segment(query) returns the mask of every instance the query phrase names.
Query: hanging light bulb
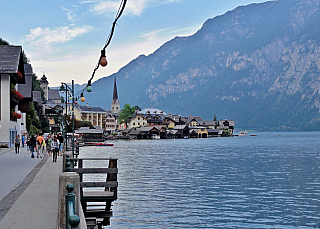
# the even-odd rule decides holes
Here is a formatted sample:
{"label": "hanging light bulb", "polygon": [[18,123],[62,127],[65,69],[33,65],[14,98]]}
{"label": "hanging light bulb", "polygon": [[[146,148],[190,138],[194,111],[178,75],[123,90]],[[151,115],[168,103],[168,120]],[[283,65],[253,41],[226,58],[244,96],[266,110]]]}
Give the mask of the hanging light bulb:
{"label": "hanging light bulb", "polygon": [[85,99],[82,92],[80,96],[81,98],[81,102],[85,102]]}
{"label": "hanging light bulb", "polygon": [[104,48],[102,51],[101,49],[101,53],[100,62],[99,62],[102,67],[104,67],[108,64],[105,53],[105,52]]}
{"label": "hanging light bulb", "polygon": [[87,92],[91,92],[92,91],[91,80],[89,80],[86,88]]}

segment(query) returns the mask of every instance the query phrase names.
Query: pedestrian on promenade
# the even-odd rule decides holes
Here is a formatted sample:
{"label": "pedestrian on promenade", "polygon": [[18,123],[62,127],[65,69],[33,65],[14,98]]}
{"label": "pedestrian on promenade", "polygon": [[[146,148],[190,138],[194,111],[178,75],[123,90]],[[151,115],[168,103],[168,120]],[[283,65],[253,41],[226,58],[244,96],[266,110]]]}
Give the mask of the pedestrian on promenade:
{"label": "pedestrian on promenade", "polygon": [[56,138],[58,137],[54,137],[53,142],[52,140],[51,148],[53,152],[53,162],[57,162],[57,156],[59,153],[59,147],[60,143],[58,139]]}
{"label": "pedestrian on promenade", "polygon": [[22,143],[22,147],[24,147],[25,143],[25,135],[22,135],[21,139]]}
{"label": "pedestrian on promenade", "polygon": [[31,144],[30,137],[28,137],[27,140],[26,145],[27,143],[27,152],[30,153],[31,151],[30,146],[31,148]]}
{"label": "pedestrian on promenade", "polygon": [[61,133],[59,133],[57,138],[59,141],[59,153],[61,157],[62,153],[64,139]]}
{"label": "pedestrian on promenade", "polygon": [[47,136],[46,143],[47,148],[46,149],[49,156],[50,158],[52,153],[51,149],[52,139],[50,134]]}
{"label": "pedestrian on promenade", "polygon": [[15,139],[14,142],[15,140],[15,152],[16,154],[19,153],[20,143],[20,135],[18,134]]}
{"label": "pedestrian on promenade", "polygon": [[36,144],[36,137],[37,136],[33,135],[30,140],[30,146],[31,154],[31,158],[32,158],[36,157],[34,155],[34,151]]}
{"label": "pedestrian on promenade", "polygon": [[39,158],[39,155],[41,159],[43,155],[43,140],[44,140],[41,134],[39,134],[39,135],[36,140],[37,140],[37,158]]}
{"label": "pedestrian on promenade", "polygon": [[46,149],[46,141],[44,139],[42,142],[42,151],[43,153]]}

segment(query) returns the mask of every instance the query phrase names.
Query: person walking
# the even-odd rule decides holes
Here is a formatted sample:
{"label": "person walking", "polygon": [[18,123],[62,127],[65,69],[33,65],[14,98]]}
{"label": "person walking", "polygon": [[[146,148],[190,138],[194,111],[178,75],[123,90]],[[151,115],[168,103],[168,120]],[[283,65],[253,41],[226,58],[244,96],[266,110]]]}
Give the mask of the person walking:
{"label": "person walking", "polygon": [[19,153],[20,143],[20,135],[18,135],[20,134],[16,135],[16,137],[14,141],[15,143],[15,152],[16,154]]}
{"label": "person walking", "polygon": [[23,148],[25,144],[25,135],[22,135],[21,139],[22,145]]}
{"label": "person walking", "polygon": [[46,141],[44,139],[42,142],[42,151],[43,153],[46,149]]}
{"label": "person walking", "polygon": [[56,138],[58,137],[54,137],[53,142],[52,140],[51,148],[53,152],[53,162],[57,162],[57,156],[59,153],[59,147],[60,143],[58,139]]}
{"label": "person walking", "polygon": [[47,149],[46,147],[46,149],[49,156],[50,158],[52,153],[51,147],[52,141],[51,135],[49,134],[46,140]]}
{"label": "person walking", "polygon": [[31,153],[31,149],[30,146],[31,148],[31,143],[30,139],[32,138],[28,137],[27,140],[26,145],[27,143],[27,152],[30,153]]}
{"label": "person walking", "polygon": [[[61,153],[59,153],[61,157],[62,153],[63,147],[64,138],[60,132],[57,137],[57,138],[59,142],[59,152]],[[67,141],[66,139],[66,143],[67,145]]]}
{"label": "person walking", "polygon": [[44,140],[41,134],[39,134],[39,135],[36,140],[37,140],[37,158],[39,158],[39,155],[41,159],[43,155],[43,140]]}
{"label": "person walking", "polygon": [[34,158],[35,157],[34,152],[35,147],[37,143],[36,142],[36,137],[37,136],[33,135],[30,140],[30,146],[31,154],[31,158]]}

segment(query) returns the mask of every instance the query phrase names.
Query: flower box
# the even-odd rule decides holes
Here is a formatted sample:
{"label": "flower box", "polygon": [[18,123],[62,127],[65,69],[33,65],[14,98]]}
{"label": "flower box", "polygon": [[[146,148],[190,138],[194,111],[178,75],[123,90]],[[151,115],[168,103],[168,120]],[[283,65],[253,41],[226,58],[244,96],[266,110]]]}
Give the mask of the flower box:
{"label": "flower box", "polygon": [[21,119],[22,115],[18,113],[14,112],[16,111],[11,111],[10,114],[10,120],[13,121],[17,121],[17,119]]}

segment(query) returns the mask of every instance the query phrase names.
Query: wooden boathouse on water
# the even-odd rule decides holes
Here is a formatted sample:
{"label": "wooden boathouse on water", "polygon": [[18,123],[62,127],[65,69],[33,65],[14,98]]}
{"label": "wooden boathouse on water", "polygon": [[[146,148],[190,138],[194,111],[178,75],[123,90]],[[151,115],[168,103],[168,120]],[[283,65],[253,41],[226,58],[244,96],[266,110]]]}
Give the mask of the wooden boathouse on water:
{"label": "wooden boathouse on water", "polygon": [[82,141],[85,142],[103,142],[104,140],[104,130],[99,128],[95,129],[91,129],[88,127],[82,127],[75,131],[76,134],[80,134],[82,137]]}

